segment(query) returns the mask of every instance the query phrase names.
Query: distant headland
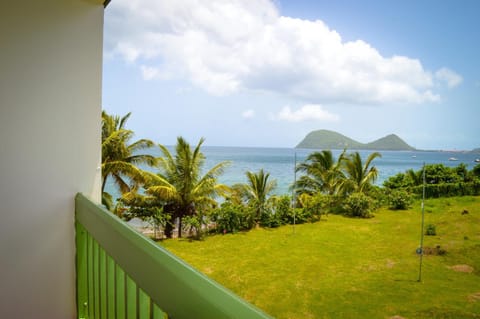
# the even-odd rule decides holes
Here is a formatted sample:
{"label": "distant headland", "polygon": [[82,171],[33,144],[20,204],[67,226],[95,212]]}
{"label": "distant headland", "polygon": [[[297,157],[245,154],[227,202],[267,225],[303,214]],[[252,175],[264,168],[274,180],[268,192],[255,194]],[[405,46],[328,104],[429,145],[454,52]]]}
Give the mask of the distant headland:
{"label": "distant headland", "polygon": [[314,149],[342,149],[346,148],[350,150],[380,150],[403,151],[412,151],[417,149],[409,145],[403,140],[395,134],[391,134],[369,143],[363,143],[356,141],[337,132],[328,130],[317,130],[309,133],[295,148]]}

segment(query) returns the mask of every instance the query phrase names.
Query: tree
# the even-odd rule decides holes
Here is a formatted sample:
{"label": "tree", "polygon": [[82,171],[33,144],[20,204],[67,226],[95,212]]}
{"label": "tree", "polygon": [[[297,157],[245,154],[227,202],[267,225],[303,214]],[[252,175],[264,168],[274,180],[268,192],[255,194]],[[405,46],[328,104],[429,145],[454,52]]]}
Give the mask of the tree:
{"label": "tree", "polygon": [[345,170],[347,178],[344,189],[348,193],[363,193],[368,190],[371,185],[376,179],[378,176],[378,172],[377,168],[371,165],[374,159],[381,156],[381,154],[377,152],[371,153],[366,160],[364,164],[358,150],[357,152],[350,154],[345,162]]}
{"label": "tree", "polygon": [[151,166],[155,165],[156,159],[154,156],[140,153],[140,151],[147,149],[153,146],[153,142],[147,139],[141,139],[131,143],[130,142],[134,135],[133,131],[125,129],[125,124],[132,113],[129,113],[122,117],[110,115],[103,111],[102,114],[102,163],[101,167],[102,171],[102,201],[110,210],[112,204],[111,195],[105,192],[106,183],[108,178],[112,178],[119,191],[123,194],[132,190],[132,186],[145,182],[144,171],[137,166],[143,164]]}
{"label": "tree", "polygon": [[336,161],[335,160],[331,151],[329,150],[324,150],[320,152],[314,152],[309,155],[305,161],[297,166],[296,170],[305,174],[300,177],[297,181],[295,187],[298,193],[306,193],[310,195],[313,195],[319,192],[331,195],[337,194],[342,188],[345,181],[345,176],[342,170],[342,166],[345,159],[345,149],[340,155]]}
{"label": "tree", "polygon": [[248,203],[254,210],[254,219],[257,225],[259,222],[262,215],[265,211],[268,198],[270,194],[276,187],[276,181],[274,180],[269,181],[270,174],[264,172],[262,168],[259,172],[255,173],[248,171],[246,173],[247,179],[247,183],[243,185],[243,194]]}
{"label": "tree", "polygon": [[229,162],[222,162],[217,164],[203,175],[201,175],[202,170],[205,163],[205,156],[201,153],[200,149],[204,141],[203,137],[194,149],[191,148],[189,143],[181,137],[178,137],[175,149],[175,156],[171,154],[167,147],[160,145],[163,156],[158,159],[158,165],[161,171],[157,174],[149,174],[146,190],[147,194],[154,196],[165,203],[163,208],[163,212],[171,216],[165,227],[165,235],[170,238],[172,235],[173,223],[178,217],[178,237],[182,237],[182,218],[189,216],[199,217],[203,209],[213,208],[216,205],[215,196],[221,195],[227,191],[229,187],[218,183],[218,178],[224,171]]}

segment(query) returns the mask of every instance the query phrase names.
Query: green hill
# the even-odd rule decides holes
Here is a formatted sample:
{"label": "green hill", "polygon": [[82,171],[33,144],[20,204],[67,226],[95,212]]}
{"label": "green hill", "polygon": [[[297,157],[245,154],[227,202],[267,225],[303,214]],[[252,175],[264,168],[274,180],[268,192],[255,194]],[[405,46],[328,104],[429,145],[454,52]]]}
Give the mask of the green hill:
{"label": "green hill", "polygon": [[395,134],[391,134],[373,142],[365,144],[366,149],[379,150],[415,150],[414,148],[409,145]]}
{"label": "green hill", "polygon": [[345,148],[352,149],[356,149],[363,145],[363,144],[353,140],[339,133],[333,131],[325,130],[318,130],[310,132],[296,147],[299,148],[304,148],[333,149],[341,149]]}
{"label": "green hill", "polygon": [[399,151],[408,150],[416,150],[394,134],[389,135],[372,142],[364,144],[336,132],[327,130],[317,130],[309,133],[295,148],[316,149],[341,149],[346,148],[350,150],[395,150]]}

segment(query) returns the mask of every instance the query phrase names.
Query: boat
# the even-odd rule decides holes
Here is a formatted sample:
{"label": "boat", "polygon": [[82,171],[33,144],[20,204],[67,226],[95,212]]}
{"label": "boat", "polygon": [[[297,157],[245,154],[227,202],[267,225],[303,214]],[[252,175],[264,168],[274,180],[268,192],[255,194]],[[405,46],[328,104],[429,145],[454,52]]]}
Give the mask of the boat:
{"label": "boat", "polygon": [[478,158],[474,160],[474,162],[479,163],[480,163],[480,158]]}
{"label": "boat", "polygon": [[451,157],[447,160],[452,161],[458,161],[458,159],[454,157]]}

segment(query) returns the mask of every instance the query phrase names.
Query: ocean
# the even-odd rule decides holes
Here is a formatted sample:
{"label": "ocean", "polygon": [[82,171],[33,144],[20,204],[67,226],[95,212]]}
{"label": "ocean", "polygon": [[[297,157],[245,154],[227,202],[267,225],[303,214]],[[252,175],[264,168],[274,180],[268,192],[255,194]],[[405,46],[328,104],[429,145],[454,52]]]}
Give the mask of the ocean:
{"label": "ocean", "polygon": [[[289,188],[294,180],[295,157],[297,163],[302,162],[314,150],[285,148],[267,148],[202,146],[201,150],[206,157],[205,171],[222,161],[232,162],[218,181],[227,185],[246,182],[246,171],[256,172],[262,168],[270,174],[270,178],[277,180],[277,186],[275,193],[279,195],[289,193]],[[382,157],[374,160],[372,165],[378,168],[379,176],[375,184],[380,185],[391,176],[404,172],[409,169],[420,170],[424,164],[443,164],[450,167],[454,167],[464,162],[469,170],[478,164],[474,162],[480,155],[466,152],[428,151],[380,151]],[[106,185],[106,190],[117,198],[118,194],[110,180]],[[359,151],[364,160],[372,151]],[[342,150],[332,150],[336,159]],[[161,155],[159,151],[152,154]]]}

